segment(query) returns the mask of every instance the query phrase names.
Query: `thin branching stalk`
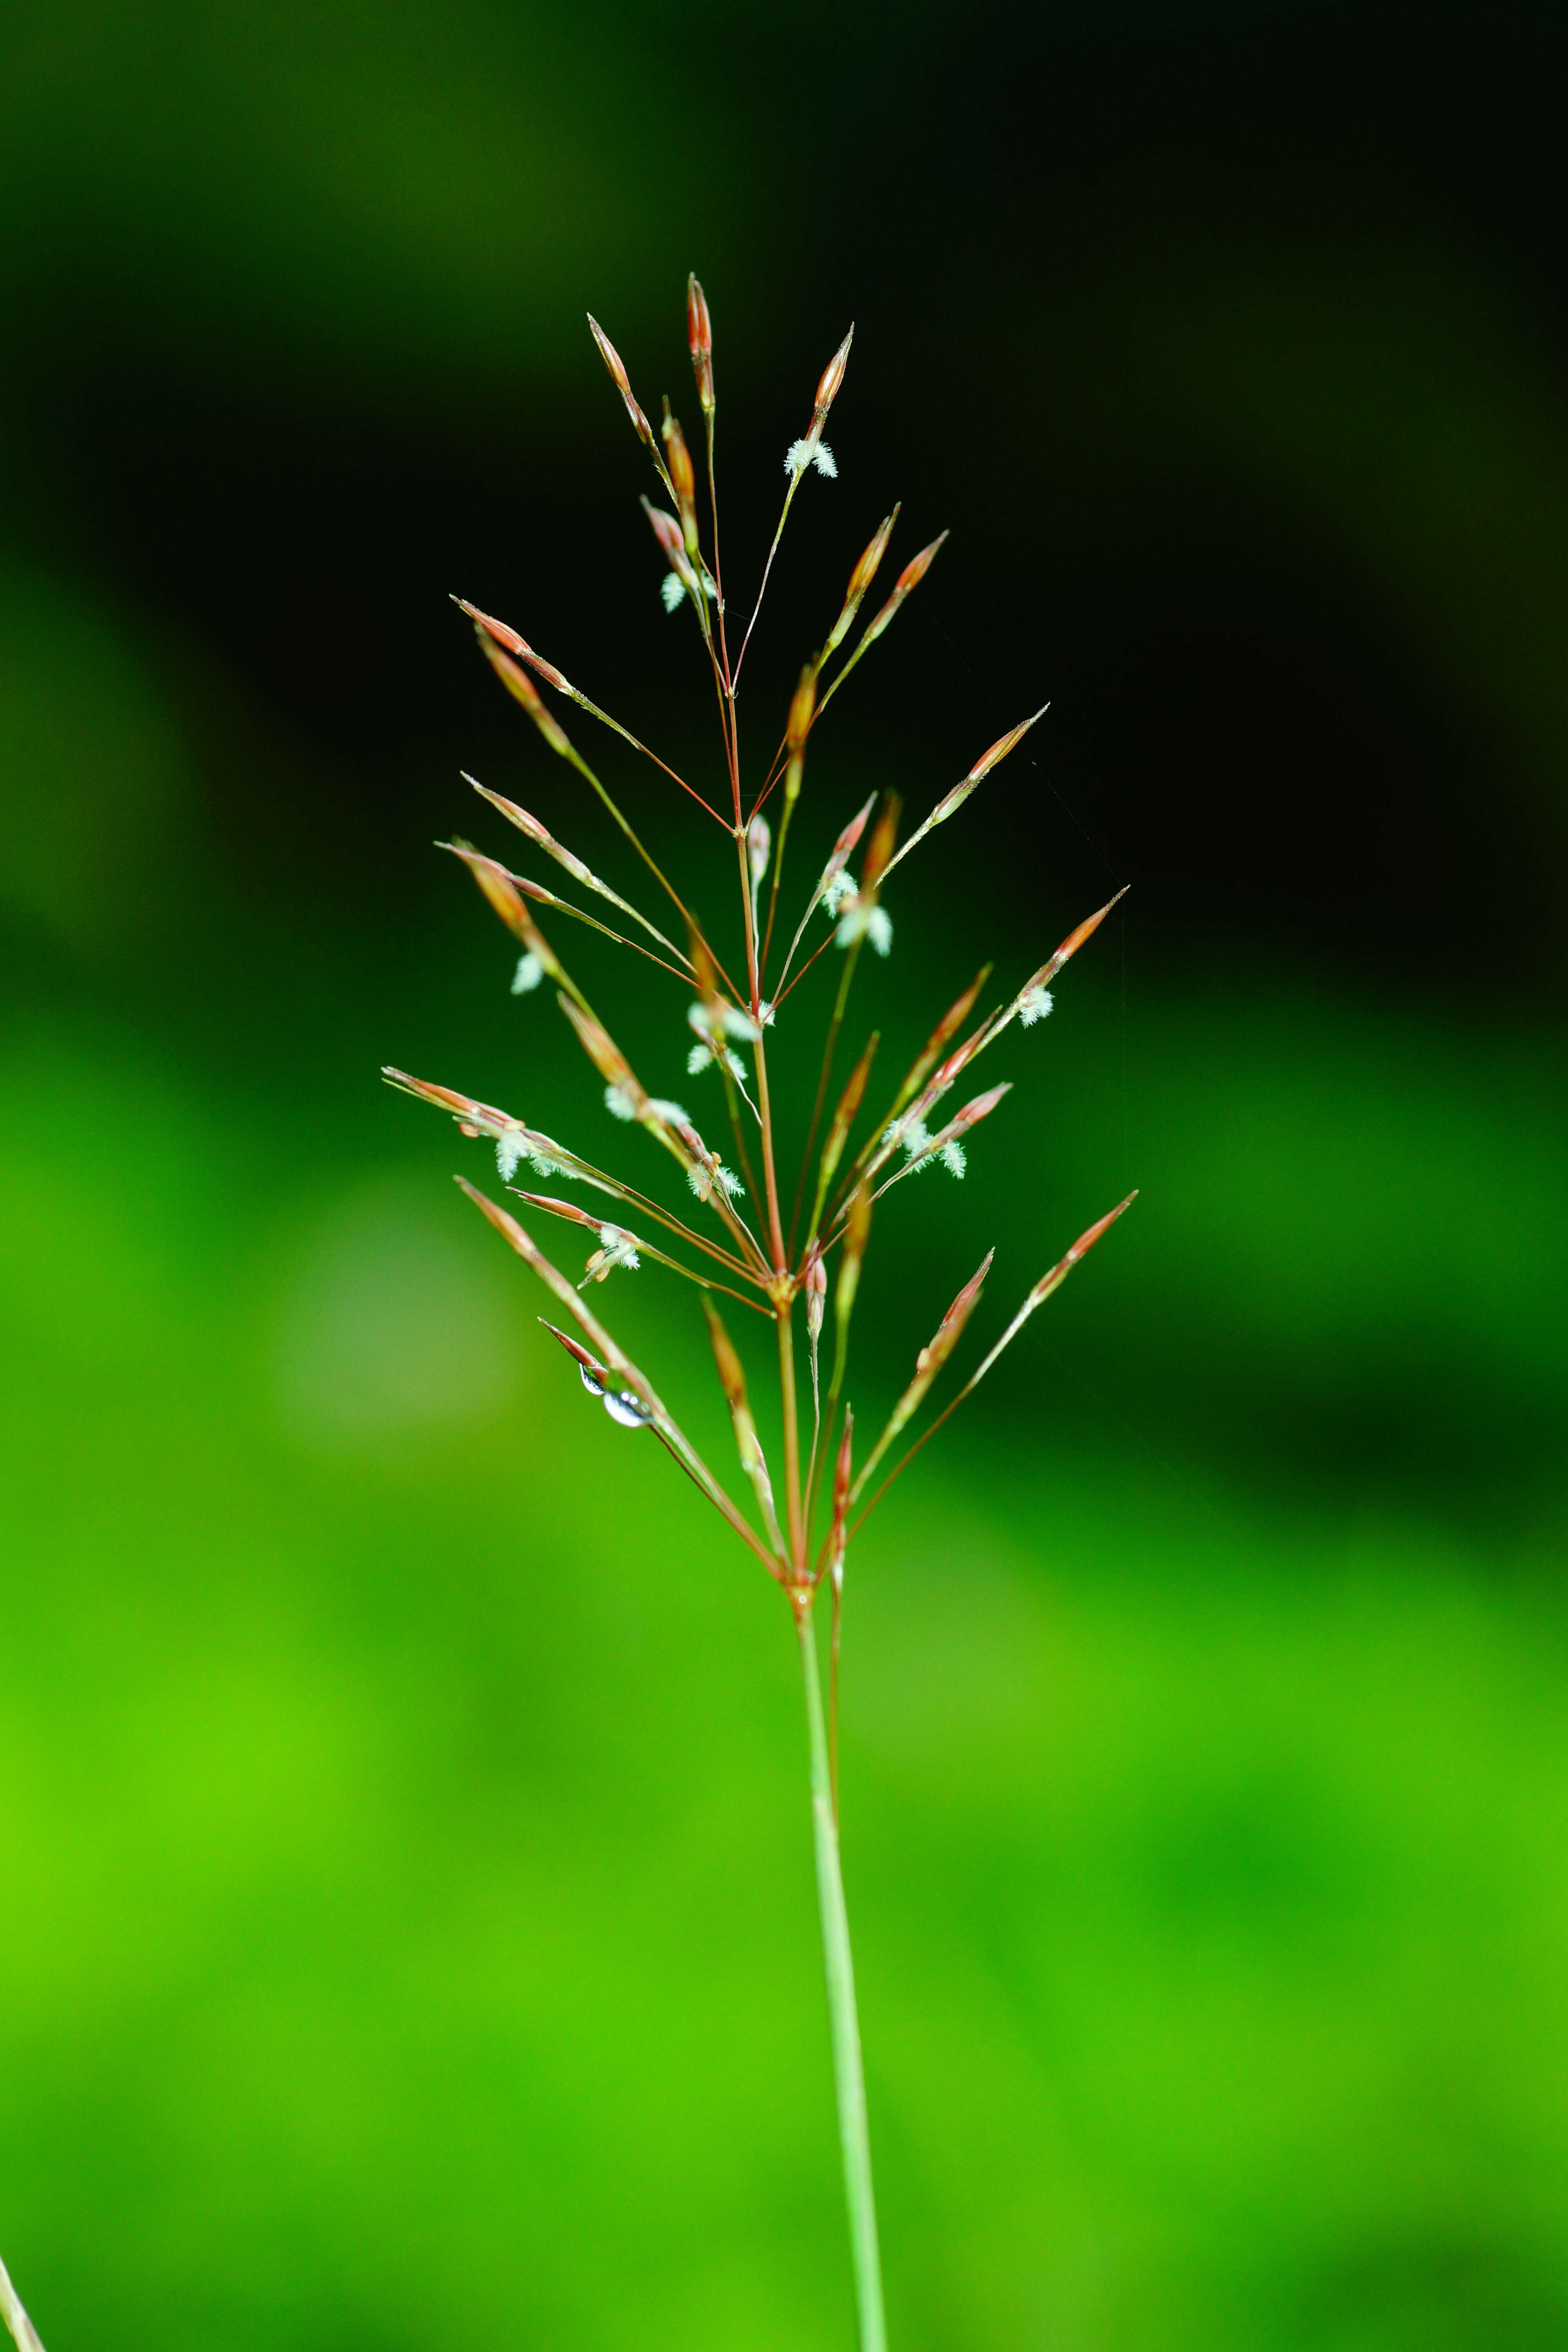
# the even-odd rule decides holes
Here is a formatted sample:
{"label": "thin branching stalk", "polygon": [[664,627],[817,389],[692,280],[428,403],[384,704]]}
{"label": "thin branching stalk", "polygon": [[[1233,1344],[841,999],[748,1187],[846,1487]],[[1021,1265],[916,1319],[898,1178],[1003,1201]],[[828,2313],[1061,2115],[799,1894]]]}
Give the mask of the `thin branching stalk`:
{"label": "thin branching stalk", "polygon": [[0,2315],[18,2352],[43,2352],[43,2347],[37,2331],[17,2294],[4,2262],[0,2260]]}
{"label": "thin branching stalk", "polygon": [[[647,1429],[789,1599],[798,1636],[807,1717],[813,1823],[839,2128],[862,2352],[885,2352],[885,2327],[859,2035],[839,1850],[837,1715],[845,1570],[852,1538],[887,1489],[1128,1203],[1098,1220],[1040,1280],[964,1383],[866,1498],[868,1486],[925,1406],[979,1305],[990,1254],[945,1313],[858,1470],[848,1382],[852,1326],[876,1201],[935,1161],[962,1176],[968,1139],[1007,1094],[1011,1079],[937,1113],[971,1063],[1015,1024],[1029,1030],[1052,1011],[1051,982],[1110,909],[1090,915],[1017,990],[962,1037],[991,967],[941,1016],[882,1118],[860,1129],[876,1032],[838,1097],[819,1160],[815,1157],[847,1009],[866,942],[887,956],[893,932],[884,897],[904,858],[967,803],[1042,714],[995,738],[897,850],[897,798],[844,815],[774,981],[768,976],[789,844],[806,819],[806,748],[825,709],[929,571],[945,531],[906,562],[888,597],[847,655],[842,652],[890,542],[900,509],[879,523],[854,569],[826,641],[801,664],[775,751],[752,793],[742,768],[738,684],[792,511],[808,474],[837,474],[823,429],[846,377],[853,330],[819,378],[807,432],[787,452],[785,495],[752,614],[731,664],[720,552],[712,325],[696,277],[687,288],[687,338],[703,427],[709,541],[700,531],[697,466],[670,403],[656,434],[605,331],[589,320],[596,344],[668,505],[641,501],[666,568],[666,609],[689,606],[718,710],[724,784],[717,804],[544,660],[512,626],[462,603],[493,671],[549,746],[596,796],[686,925],[684,950],[519,804],[476,786],[490,807],[584,888],[631,920],[659,953],[466,843],[449,843],[522,951],[512,987],[526,1005],[546,978],[617,1120],[641,1130],[689,1188],[679,1208],[493,1105],[389,1067],[387,1079],[452,1116],[463,1135],[493,1147],[501,1181],[520,1206],[586,1231],[593,1247],[578,1282],[548,1260],[517,1216],[461,1178],[465,1191],[582,1335],[545,1320],[590,1393],[622,1430]],[[679,890],[544,702],[535,678],[592,716],[702,806],[734,839],[740,899],[728,949],[745,982],[739,987]],[[633,1274],[645,1261],[698,1286],[751,1508],[731,1495],[583,1295]],[[715,1065],[740,1171],[726,1168],[682,1103],[650,1094],[539,926],[539,909],[584,925],[594,954],[629,949],[675,982],[670,1036],[686,1035],[689,1076]],[[794,1033],[807,1000],[795,993],[818,960],[837,949],[844,959],[818,1051],[815,1105],[804,1139],[783,1133],[770,1061],[775,1050],[808,1071]],[[717,1310],[720,1295],[773,1322],[778,1391],[764,1441],[743,1364]],[[585,1187],[719,1269],[722,1281],[589,1209],[511,1182],[524,1160],[538,1174]],[[794,1307],[805,1298],[813,1425],[803,1460]],[[829,1704],[823,1706],[814,1613],[825,1580],[831,1597]],[[835,1335],[825,1397],[819,1351],[831,1290]],[[746,1042],[754,1056],[754,1102],[731,1041]],[[775,838],[760,811],[774,792],[782,795]],[[796,962],[815,918],[826,934]],[[768,1466],[776,1425],[778,1480]]]}
{"label": "thin branching stalk", "polygon": [[829,2011],[840,2143],[862,2352],[886,2352],[886,2325],[860,2039],[848,1919],[842,1878],[838,1830],[827,1729],[824,1715],[814,1623],[809,1607],[796,1612],[809,1738],[812,1814],[820,1918]]}

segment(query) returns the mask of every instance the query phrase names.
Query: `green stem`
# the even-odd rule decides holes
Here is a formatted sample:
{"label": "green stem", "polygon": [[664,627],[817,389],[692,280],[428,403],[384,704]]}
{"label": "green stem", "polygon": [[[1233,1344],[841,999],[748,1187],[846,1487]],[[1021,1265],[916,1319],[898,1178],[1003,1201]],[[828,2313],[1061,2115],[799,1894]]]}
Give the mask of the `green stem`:
{"label": "green stem", "polygon": [[839,2126],[858,2313],[860,2352],[886,2352],[886,2332],[861,2054],[847,1916],[843,1890],[828,1742],[809,1601],[795,1602],[810,1743],[812,1805],[817,1879]]}
{"label": "green stem", "polygon": [[43,2352],[43,2347],[34,2326],[15,2290],[4,2262],[0,2260],[0,2319],[15,2342],[18,2352]]}

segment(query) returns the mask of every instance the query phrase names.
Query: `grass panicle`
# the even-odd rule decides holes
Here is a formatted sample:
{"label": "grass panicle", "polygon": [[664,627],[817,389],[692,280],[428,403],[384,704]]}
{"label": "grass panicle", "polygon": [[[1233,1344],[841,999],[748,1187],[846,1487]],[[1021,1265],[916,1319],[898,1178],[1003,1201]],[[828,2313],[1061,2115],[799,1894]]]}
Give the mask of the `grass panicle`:
{"label": "grass panicle", "polygon": [[[611,1171],[506,1110],[390,1066],[384,1075],[494,1150],[499,1183],[517,1204],[590,1244],[580,1278],[552,1263],[515,1212],[462,1176],[462,1190],[543,1286],[571,1328],[540,1318],[616,1424],[652,1434],[788,1600],[799,1643],[807,1717],[811,1797],[840,2134],[862,2352],[884,2352],[885,2323],[854,1979],[839,1861],[837,1701],[846,1559],[868,1514],[1134,1197],[1097,1218],[1039,1279],[948,1401],[883,1472],[968,1339],[995,1255],[991,1248],[941,1318],[865,1457],[857,1464],[848,1383],[857,1304],[871,1252],[874,1205],[906,1178],[941,1164],[960,1177],[977,1130],[1014,1083],[1003,1078],[940,1119],[937,1109],[977,1059],[1015,1023],[1028,1031],[1052,1010],[1051,984],[1121,897],[1089,915],[1011,994],[971,1024],[992,971],[989,962],[940,1019],[881,1116],[862,1124],[879,1033],[865,1042],[816,1147],[863,950],[888,957],[894,936],[889,894],[905,861],[935,828],[951,821],[1038,723],[1047,705],[997,736],[900,845],[900,796],[824,815],[841,828],[793,929],[786,866],[797,810],[812,800],[810,741],[833,698],[926,576],[948,536],[945,530],[906,562],[886,600],[848,644],[900,520],[896,504],[866,542],[822,646],[801,661],[771,760],[743,776],[736,697],[793,509],[809,475],[837,476],[824,430],[847,376],[852,327],[819,377],[805,433],[786,452],[783,507],[734,657],[720,558],[713,324],[696,277],[688,279],[685,327],[702,429],[695,449],[668,398],[657,430],[637,398],[621,355],[592,317],[590,331],[654,474],[658,498],[641,501],[665,569],[664,603],[689,617],[704,687],[716,692],[720,761],[715,777],[693,783],[570,682],[512,626],[457,598],[494,674],[545,743],[597,800],[679,916],[675,940],[517,803],[466,779],[528,847],[643,936],[637,940],[464,841],[441,845],[460,859],[521,950],[513,992],[529,997],[547,980],[601,1090],[604,1112],[657,1145],[675,1202]],[[697,1286],[748,1505],[699,1454],[658,1392],[589,1305],[646,1264]],[[710,1147],[680,1101],[650,1094],[541,927],[535,908],[586,927],[594,954],[627,952],[671,981],[669,1033],[692,1080],[716,1066],[735,1162]],[[658,791],[672,785],[699,803],[734,840],[736,899],[730,930],[704,931],[658,857]],[[553,713],[545,694],[573,703],[660,773],[631,821]],[[778,1390],[761,1410],[715,1299],[721,1295],[774,1325]],[[803,1135],[789,1136],[775,1111],[769,1057],[787,1050],[805,1085],[817,1070],[814,1113]],[[837,953],[839,976],[818,1043],[805,1042],[795,992],[822,956]],[[42,2352],[1,2268],[5,2315],[21,2352]],[[513,1182],[525,1163],[533,1175],[582,1188],[587,1206]],[[826,1704],[819,1672],[816,1608],[825,1587],[831,1605]],[[810,1380],[810,1435],[803,1435],[796,1322],[805,1324]],[[826,1388],[820,1349],[830,1304],[834,1324]]]}

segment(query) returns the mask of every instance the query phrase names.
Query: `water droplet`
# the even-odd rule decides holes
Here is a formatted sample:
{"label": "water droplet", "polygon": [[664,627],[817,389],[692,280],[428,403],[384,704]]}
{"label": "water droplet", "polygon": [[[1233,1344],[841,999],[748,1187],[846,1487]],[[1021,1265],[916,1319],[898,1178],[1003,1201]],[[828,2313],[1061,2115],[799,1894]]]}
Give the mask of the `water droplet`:
{"label": "water droplet", "polygon": [[636,1394],[627,1390],[603,1392],[603,1402],[609,1415],[621,1425],[630,1428],[645,1427],[652,1421],[651,1412]]}

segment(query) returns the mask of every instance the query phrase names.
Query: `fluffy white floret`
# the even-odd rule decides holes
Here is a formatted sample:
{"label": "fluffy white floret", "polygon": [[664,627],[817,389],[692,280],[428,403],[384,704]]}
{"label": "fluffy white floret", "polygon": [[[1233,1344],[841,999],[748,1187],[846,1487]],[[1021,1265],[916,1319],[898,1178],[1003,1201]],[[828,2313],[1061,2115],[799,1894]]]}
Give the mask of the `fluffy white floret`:
{"label": "fluffy white floret", "polygon": [[538,987],[543,976],[543,966],[538,955],[531,951],[521,957],[511,984],[511,993],[518,995],[531,992]]}
{"label": "fluffy white floret", "polygon": [[[693,1045],[688,1055],[687,1067],[689,1075],[698,1075],[713,1064],[716,1057],[711,1045],[704,1042]],[[744,1064],[732,1048],[722,1048],[723,1061],[733,1076],[743,1084],[747,1083],[748,1074]]]}
{"label": "fluffy white floret", "polygon": [[605,1106],[613,1117],[623,1121],[630,1121],[636,1116],[636,1108],[632,1096],[623,1087],[613,1083],[605,1087]]}
{"label": "fluffy white floret", "polygon": [[837,478],[837,466],[832,452],[826,443],[807,436],[792,443],[784,459],[785,472],[795,479],[813,465],[825,478]]}
{"label": "fluffy white floret", "polygon": [[612,1224],[606,1223],[600,1227],[600,1239],[605,1259],[605,1272],[617,1265],[632,1271],[640,1269],[640,1257],[629,1235]]}
{"label": "fluffy white floret", "polygon": [[1018,1016],[1023,1026],[1027,1028],[1049,1015],[1053,1009],[1054,1000],[1049,991],[1042,986],[1036,986],[1026,992],[1020,1000]]}
{"label": "fluffy white floret", "polygon": [[862,939],[867,940],[878,954],[885,958],[889,953],[892,938],[892,925],[886,909],[879,906],[864,908],[857,901],[850,906],[839,923],[837,934],[838,946],[847,947]]}
{"label": "fluffy white floret", "polygon": [[716,1164],[711,1168],[698,1162],[688,1171],[688,1183],[698,1199],[705,1202],[710,1199],[716,1181],[731,1198],[744,1195],[744,1187],[733,1171]]}
{"label": "fluffy white floret", "polygon": [[667,572],[660,583],[660,595],[666,614],[673,614],[685,598],[686,591],[681,581],[674,572]]}

